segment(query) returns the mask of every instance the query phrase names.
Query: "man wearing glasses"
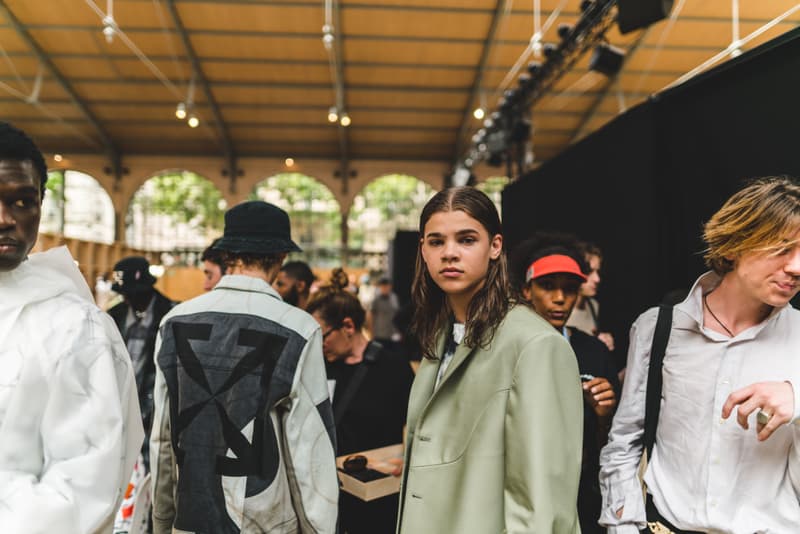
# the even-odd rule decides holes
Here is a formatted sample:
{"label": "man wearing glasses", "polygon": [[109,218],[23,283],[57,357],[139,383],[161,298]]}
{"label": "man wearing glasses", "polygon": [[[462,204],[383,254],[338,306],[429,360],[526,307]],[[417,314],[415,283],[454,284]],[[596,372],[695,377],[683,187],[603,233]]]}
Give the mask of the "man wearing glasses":
{"label": "man wearing glasses", "polygon": [[289,217],[282,209],[259,200],[238,205],[226,213],[224,236],[212,247],[222,252],[227,273],[210,292],[175,307],[161,322],[156,360],[155,410],[151,443],[154,533],[188,532],[203,533],[334,533],[336,528],[338,484],[335,468],[335,434],[322,353],[320,327],[309,314],[284,302],[272,285],[288,252],[300,250],[291,239]]}

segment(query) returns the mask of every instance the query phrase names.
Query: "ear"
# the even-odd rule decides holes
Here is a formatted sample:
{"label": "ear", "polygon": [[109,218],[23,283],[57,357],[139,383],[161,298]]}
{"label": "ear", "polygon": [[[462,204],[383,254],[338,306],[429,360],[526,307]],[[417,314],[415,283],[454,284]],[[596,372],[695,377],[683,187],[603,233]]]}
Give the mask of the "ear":
{"label": "ear", "polygon": [[522,289],[521,292],[525,300],[529,302],[531,301],[531,293],[530,286],[529,284],[525,284]]}
{"label": "ear", "polygon": [[355,327],[354,323],[350,317],[345,317],[342,321],[342,329],[346,331],[347,333],[354,334],[356,330]]}
{"label": "ear", "polygon": [[490,245],[490,259],[495,260],[499,258],[502,252],[503,238],[501,234],[497,234],[492,237]]}

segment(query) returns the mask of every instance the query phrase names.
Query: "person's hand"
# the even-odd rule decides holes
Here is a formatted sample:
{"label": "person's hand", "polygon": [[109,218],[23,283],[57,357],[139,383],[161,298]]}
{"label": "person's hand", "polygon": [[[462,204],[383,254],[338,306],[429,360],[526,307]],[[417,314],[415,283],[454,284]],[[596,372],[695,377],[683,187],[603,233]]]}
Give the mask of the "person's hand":
{"label": "person's hand", "polygon": [[597,334],[597,338],[601,341],[607,346],[608,350],[613,352],[615,347],[613,335],[608,332],[601,332]]}
{"label": "person's hand", "polygon": [[582,383],[584,397],[598,417],[607,417],[613,414],[613,410],[617,403],[615,393],[611,384],[606,378],[600,377],[595,378]]}
{"label": "person's hand", "polygon": [[731,414],[734,407],[738,406],[737,413],[737,420],[740,426],[746,430],[749,428],[747,419],[750,414],[760,409],[769,419],[766,424],[757,423],[758,441],[765,441],[780,426],[791,421],[794,411],[794,391],[790,382],[759,382],[733,392],[729,395],[723,407],[722,416],[726,420]]}

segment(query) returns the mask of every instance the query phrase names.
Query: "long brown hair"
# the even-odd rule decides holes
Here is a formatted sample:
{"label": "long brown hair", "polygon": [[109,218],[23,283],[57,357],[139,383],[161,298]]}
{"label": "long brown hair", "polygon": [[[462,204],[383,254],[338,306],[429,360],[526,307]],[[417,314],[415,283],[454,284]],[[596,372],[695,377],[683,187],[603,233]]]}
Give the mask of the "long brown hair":
{"label": "long brown hair", "polygon": [[[496,260],[490,260],[484,285],[475,294],[468,305],[464,343],[470,347],[484,347],[490,342],[499,323],[503,320],[511,305],[505,250]],[[429,359],[437,359],[436,344],[438,334],[449,326],[452,314],[444,291],[436,285],[430,275],[422,257],[420,241],[418,248],[414,280],[412,286],[412,298],[415,311],[412,323],[412,329],[420,343],[423,356]],[[473,187],[465,186],[445,189],[430,199],[423,209],[420,219],[419,230],[422,239],[428,220],[437,212],[462,211],[480,223],[487,231],[490,239],[495,235],[503,233],[498,213],[494,205],[486,195]]]}

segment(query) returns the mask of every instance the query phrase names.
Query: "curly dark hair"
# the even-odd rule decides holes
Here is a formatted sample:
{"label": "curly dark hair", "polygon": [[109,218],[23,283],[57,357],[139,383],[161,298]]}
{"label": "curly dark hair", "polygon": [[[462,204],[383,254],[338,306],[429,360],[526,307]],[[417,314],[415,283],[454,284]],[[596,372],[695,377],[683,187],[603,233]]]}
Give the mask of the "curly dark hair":
{"label": "curly dark hair", "polygon": [[[468,347],[485,347],[491,340],[497,327],[505,317],[513,302],[508,280],[506,258],[504,250],[496,260],[490,260],[485,283],[472,298],[467,310],[466,327],[464,342]],[[415,274],[412,286],[412,299],[415,309],[411,331],[415,333],[422,349],[423,356],[428,359],[438,359],[436,352],[437,336],[450,324],[452,314],[445,293],[435,284],[428,271],[419,249],[417,254]],[[480,223],[491,237],[503,233],[499,215],[493,203],[485,194],[471,186],[446,188],[433,196],[423,208],[419,226],[420,235],[424,236],[425,225],[433,215],[440,212],[462,211]]]}
{"label": "curly dark hair", "polygon": [[48,179],[47,168],[43,155],[31,138],[21,130],[15,127],[9,123],[0,121],[0,159],[19,161],[30,161],[32,164],[40,182],[40,193],[43,198],[46,190],[46,184]]}

